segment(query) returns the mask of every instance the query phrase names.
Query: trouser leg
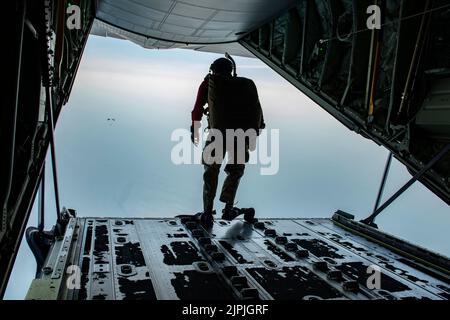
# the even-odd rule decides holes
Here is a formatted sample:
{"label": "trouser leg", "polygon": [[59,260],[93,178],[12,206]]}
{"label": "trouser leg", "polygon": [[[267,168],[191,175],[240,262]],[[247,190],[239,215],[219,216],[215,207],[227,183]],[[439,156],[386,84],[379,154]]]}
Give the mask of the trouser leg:
{"label": "trouser leg", "polygon": [[244,173],[245,165],[249,160],[249,146],[247,141],[243,146],[243,148],[239,147],[236,141],[232,141],[235,143],[226,146],[229,156],[232,161],[226,165],[224,170],[228,176],[225,179],[221,192],[220,201],[225,203],[229,206],[233,205],[240,180]]}
{"label": "trouser leg", "polygon": [[[219,172],[223,158],[223,151],[221,145],[219,145],[217,151],[216,148],[208,149],[215,140],[214,136],[209,136],[205,145],[202,155],[202,162],[204,166],[204,170],[203,179],[204,183],[203,186],[203,198],[204,212],[212,212],[214,205],[214,200],[216,193],[217,189]],[[220,154],[216,152],[222,151]]]}
{"label": "trouser leg", "polygon": [[233,204],[239,184],[240,180],[244,173],[245,164],[227,164],[224,171],[226,172],[227,176],[225,179],[222,189],[220,197],[220,201],[221,201],[227,204]]}
{"label": "trouser leg", "polygon": [[220,168],[220,164],[216,164],[206,165],[205,163],[204,167],[203,182],[204,180],[203,189],[203,198],[204,212],[212,212],[218,183],[218,177]]}

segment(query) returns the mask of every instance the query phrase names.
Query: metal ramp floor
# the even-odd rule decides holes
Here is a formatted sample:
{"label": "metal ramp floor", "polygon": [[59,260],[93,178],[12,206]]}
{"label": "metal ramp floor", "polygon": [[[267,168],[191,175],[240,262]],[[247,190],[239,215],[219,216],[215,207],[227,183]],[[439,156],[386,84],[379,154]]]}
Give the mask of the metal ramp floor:
{"label": "metal ramp floor", "polygon": [[[401,255],[388,248],[386,244],[348,228],[351,223],[359,224],[340,215],[337,219],[261,219],[258,223],[251,225],[241,220],[231,221],[216,220],[212,228],[208,230],[187,219],[73,218],[68,224],[65,235],[55,242],[39,277],[34,279],[26,299],[118,299],[244,300],[248,299],[277,300],[348,299],[448,299],[450,295],[448,269],[431,267],[416,257]],[[370,227],[366,227],[389,240],[408,246],[412,245],[382,233]],[[415,246],[424,254],[428,254],[448,265],[448,259]]]}

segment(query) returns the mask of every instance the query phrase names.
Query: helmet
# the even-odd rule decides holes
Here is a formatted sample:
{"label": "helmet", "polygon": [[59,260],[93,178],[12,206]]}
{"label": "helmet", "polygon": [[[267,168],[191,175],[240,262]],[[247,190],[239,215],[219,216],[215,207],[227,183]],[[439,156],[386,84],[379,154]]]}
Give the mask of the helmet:
{"label": "helmet", "polygon": [[231,74],[233,67],[231,61],[225,58],[220,58],[216,60],[211,64],[210,69],[213,73],[227,74]]}

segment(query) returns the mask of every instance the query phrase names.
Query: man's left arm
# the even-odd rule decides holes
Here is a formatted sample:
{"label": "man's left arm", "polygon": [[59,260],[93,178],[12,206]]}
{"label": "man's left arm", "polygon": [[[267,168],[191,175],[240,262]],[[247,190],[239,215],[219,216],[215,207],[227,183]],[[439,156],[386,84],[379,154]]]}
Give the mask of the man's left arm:
{"label": "man's left arm", "polygon": [[198,90],[196,101],[193,109],[191,113],[191,117],[192,121],[190,129],[191,131],[191,141],[197,146],[199,139],[199,134],[200,124],[203,114],[204,109],[203,108],[207,102],[208,96],[208,78],[205,78],[201,84]]}

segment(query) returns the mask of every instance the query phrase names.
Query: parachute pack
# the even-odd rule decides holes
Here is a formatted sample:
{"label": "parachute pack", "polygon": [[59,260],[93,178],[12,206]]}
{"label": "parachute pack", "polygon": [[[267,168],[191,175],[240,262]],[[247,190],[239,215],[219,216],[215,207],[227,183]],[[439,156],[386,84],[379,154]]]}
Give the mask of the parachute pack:
{"label": "parachute pack", "polygon": [[231,129],[255,129],[256,131],[260,128],[262,120],[262,112],[258,96],[256,87],[253,81],[247,78],[234,76],[210,75],[209,78],[208,97],[209,119],[209,127],[220,130]]}

